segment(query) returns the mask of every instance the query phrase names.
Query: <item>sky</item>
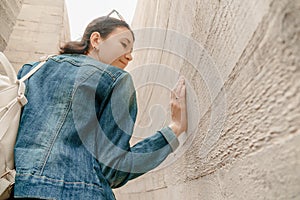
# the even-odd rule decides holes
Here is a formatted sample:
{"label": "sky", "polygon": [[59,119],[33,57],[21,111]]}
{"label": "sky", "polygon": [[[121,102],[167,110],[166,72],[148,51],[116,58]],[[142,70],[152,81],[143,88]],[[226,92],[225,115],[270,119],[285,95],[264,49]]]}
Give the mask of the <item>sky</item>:
{"label": "sky", "polygon": [[[125,19],[126,22],[130,25],[132,21],[134,14],[137,0],[66,0],[67,9],[69,17],[70,28],[71,36],[71,40],[76,40],[80,38],[83,34],[84,30],[88,24],[90,22],[94,19],[98,17],[107,15],[114,9],[118,11]],[[111,15],[117,18],[117,14]]]}

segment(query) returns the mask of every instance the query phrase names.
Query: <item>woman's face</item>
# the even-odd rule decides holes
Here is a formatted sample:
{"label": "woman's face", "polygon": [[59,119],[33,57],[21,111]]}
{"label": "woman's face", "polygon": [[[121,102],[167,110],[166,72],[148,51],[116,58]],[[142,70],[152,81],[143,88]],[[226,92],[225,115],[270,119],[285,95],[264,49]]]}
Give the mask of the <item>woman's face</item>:
{"label": "woman's face", "polygon": [[129,30],[125,27],[118,27],[105,39],[104,40],[100,38],[100,41],[98,45],[98,57],[101,62],[115,66],[119,68],[124,69],[132,59],[131,53],[133,48],[133,36],[130,30]]}

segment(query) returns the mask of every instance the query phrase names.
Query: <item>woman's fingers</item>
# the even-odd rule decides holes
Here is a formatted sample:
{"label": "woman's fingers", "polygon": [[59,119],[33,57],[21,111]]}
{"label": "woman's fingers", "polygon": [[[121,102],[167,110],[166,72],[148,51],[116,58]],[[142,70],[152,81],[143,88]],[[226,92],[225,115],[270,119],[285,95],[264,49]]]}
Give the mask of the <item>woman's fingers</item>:
{"label": "woman's fingers", "polygon": [[180,85],[181,85],[179,93],[180,98],[185,98],[186,89],[185,82],[184,78],[182,76],[182,79],[180,81]]}
{"label": "woman's fingers", "polygon": [[183,76],[180,76],[177,82],[173,91],[174,91],[176,97],[179,98],[185,97],[185,81]]}
{"label": "woman's fingers", "polygon": [[173,130],[175,134],[179,136],[182,132],[186,131],[187,125],[186,106],[186,90],[185,81],[183,76],[181,76],[178,80],[174,88],[171,92],[171,113],[172,121],[170,126]]}
{"label": "woman's fingers", "polygon": [[175,88],[171,91],[171,99],[176,99]]}
{"label": "woman's fingers", "polygon": [[182,86],[182,77],[179,77],[179,78],[176,85],[176,94],[179,94],[180,91]]}

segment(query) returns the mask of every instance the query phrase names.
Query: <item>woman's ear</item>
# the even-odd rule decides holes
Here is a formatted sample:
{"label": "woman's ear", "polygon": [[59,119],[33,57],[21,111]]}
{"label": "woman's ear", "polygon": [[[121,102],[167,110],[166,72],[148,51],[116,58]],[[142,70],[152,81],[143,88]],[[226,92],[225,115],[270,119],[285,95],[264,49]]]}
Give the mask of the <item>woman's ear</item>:
{"label": "woman's ear", "polygon": [[94,49],[98,49],[98,47],[100,43],[102,40],[101,36],[99,32],[93,32],[90,37],[90,43],[92,48]]}

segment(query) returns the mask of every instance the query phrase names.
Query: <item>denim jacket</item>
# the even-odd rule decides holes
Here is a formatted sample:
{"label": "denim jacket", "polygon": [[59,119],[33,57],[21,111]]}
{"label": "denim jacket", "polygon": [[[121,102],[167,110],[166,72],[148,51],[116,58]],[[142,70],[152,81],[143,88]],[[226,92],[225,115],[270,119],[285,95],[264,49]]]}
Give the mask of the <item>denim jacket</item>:
{"label": "denim jacket", "polygon": [[[155,168],[172,152],[180,145],[175,135],[169,127],[165,127],[131,147],[129,143],[136,119],[137,109],[136,96],[132,79],[129,73],[119,68],[104,64],[84,55],[72,55],[59,55],[51,58],[31,77],[26,82],[26,96],[29,102],[23,109],[15,149],[15,163],[17,172],[14,193],[14,197],[20,197],[48,199],[94,199],[115,199],[112,189],[122,186],[127,182]],[[39,63],[25,64],[18,73],[19,79]]]}

